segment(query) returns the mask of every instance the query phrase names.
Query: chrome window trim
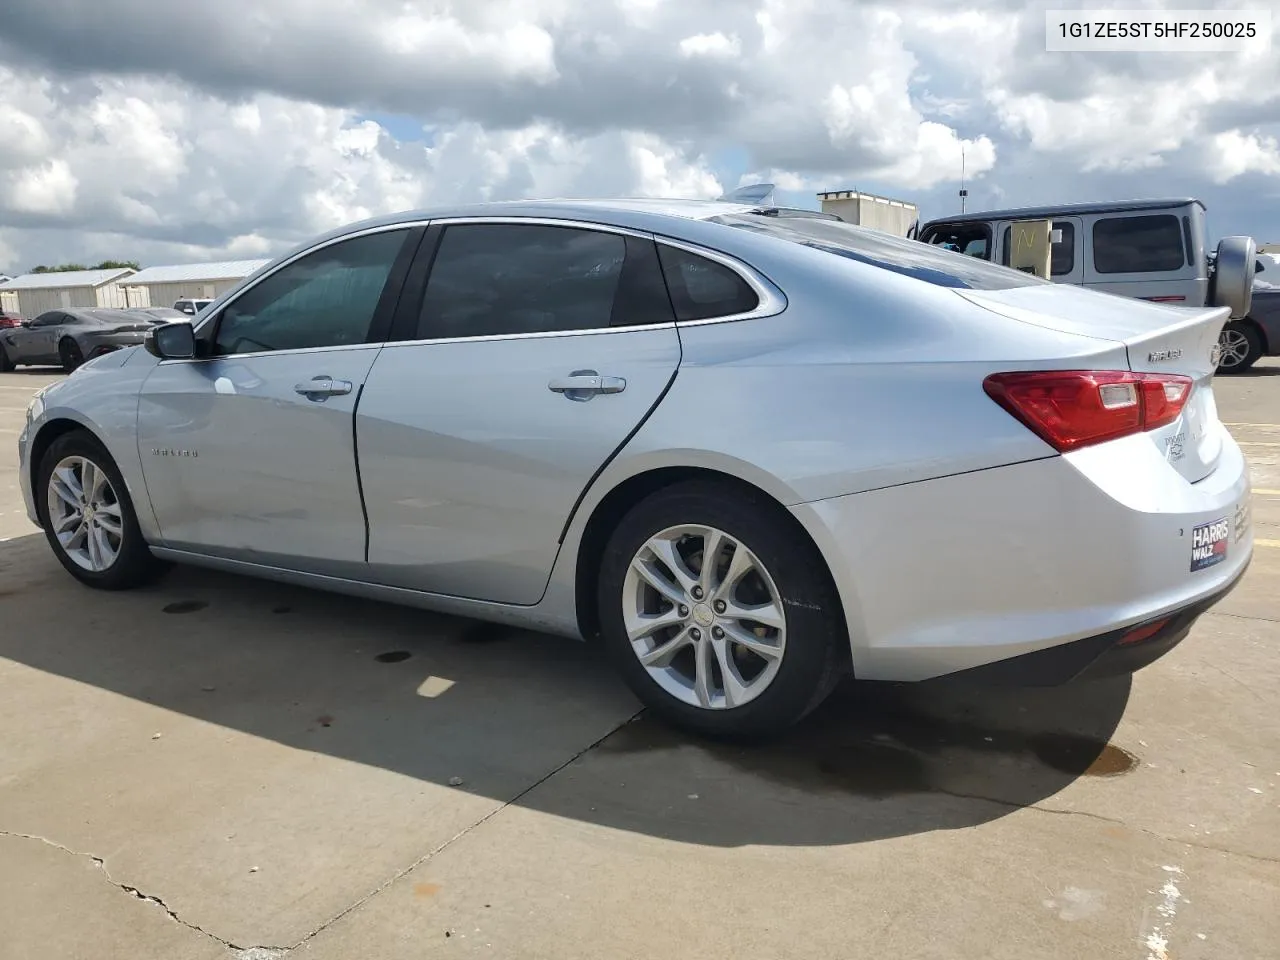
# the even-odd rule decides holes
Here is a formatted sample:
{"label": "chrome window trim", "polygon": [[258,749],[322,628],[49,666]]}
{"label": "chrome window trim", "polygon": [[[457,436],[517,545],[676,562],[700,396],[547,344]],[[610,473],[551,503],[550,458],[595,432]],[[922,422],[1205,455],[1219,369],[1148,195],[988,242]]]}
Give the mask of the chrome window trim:
{"label": "chrome window trim", "polygon": [[[428,220],[413,220],[399,223],[378,225],[327,239],[304,249],[277,264],[250,284],[237,291],[225,302],[219,305],[217,309],[199,320],[193,329],[197,337],[207,324],[242,297],[275,274],[306,256],[342,242],[374,234],[399,230],[410,230],[416,227],[429,225],[432,221]],[[275,353],[296,353],[302,351],[296,350],[285,351],[262,351],[258,354]],[[306,351],[331,348],[325,348],[301,348]],[[250,356],[250,354],[236,354],[232,356]],[[199,360],[221,359],[210,357]]]}
{"label": "chrome window trim", "polygon": [[787,301],[783,292],[758,271],[730,255],[685,241],[654,235],[655,241],[719,263],[739,275],[754,290],[760,302],[753,310],[740,313],[688,321],[676,321],[680,327],[713,324],[774,316],[786,310]]}
{"label": "chrome window trim", "polygon": [[482,216],[471,215],[406,221],[372,227],[328,239],[302,250],[280,263],[235,294],[194,328],[197,336],[212,319],[259,284],[299,259],[338,243],[376,233],[419,227],[477,224],[535,225],[583,229],[651,240],[716,262],[735,272],[753,289],[759,300],[757,307],[750,311],[696,320],[665,323],[523,333],[431,338],[244,353],[225,356],[162,360],[159,365],[200,363],[237,358],[249,359],[267,356],[291,355],[374,348],[387,349],[448,343],[463,343],[627,333],[700,326],[776,316],[786,309],[787,301],[782,291],[755,269],[727,254],[704,246],[637,229],[587,220],[504,215]]}
{"label": "chrome window trim", "polygon": [[593,230],[650,240],[658,244],[664,244],[719,263],[739,275],[755,292],[759,300],[757,307],[750,311],[698,320],[667,323],[546,331],[512,334],[500,334],[387,341],[385,345],[387,349],[448,343],[464,343],[628,333],[698,326],[774,316],[786,309],[787,301],[781,291],[757,271],[729,255],[692,243],[637,229],[592,221],[557,218],[497,215],[487,216],[443,217],[431,221],[432,225],[493,224],[538,225]]}

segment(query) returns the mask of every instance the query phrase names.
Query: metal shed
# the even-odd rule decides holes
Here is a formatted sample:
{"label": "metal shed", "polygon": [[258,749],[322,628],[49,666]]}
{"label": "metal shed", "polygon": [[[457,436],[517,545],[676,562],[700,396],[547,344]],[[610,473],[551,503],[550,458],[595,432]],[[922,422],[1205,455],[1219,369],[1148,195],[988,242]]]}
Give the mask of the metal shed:
{"label": "metal shed", "polygon": [[102,307],[115,308],[127,306],[125,292],[120,283],[136,272],[129,268],[22,274],[0,286],[0,308],[15,312],[24,317],[33,318],[48,310],[82,307]]}
{"label": "metal shed", "polygon": [[876,229],[904,237],[919,217],[916,205],[909,202],[851,190],[825,192],[817,194],[822,212],[834,214],[849,223]]}
{"label": "metal shed", "polygon": [[152,306],[171,307],[177,300],[191,298],[212,298],[220,295],[270,261],[263,259],[147,267],[129,278],[127,292],[130,306],[139,307]]}

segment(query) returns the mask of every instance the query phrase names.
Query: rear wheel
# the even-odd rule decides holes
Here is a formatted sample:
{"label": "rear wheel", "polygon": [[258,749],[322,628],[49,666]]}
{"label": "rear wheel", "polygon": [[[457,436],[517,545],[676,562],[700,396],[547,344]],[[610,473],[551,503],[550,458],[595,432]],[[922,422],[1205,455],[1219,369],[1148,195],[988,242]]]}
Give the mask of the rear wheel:
{"label": "rear wheel", "polygon": [[780,734],[821,703],[846,671],[848,644],[842,609],[822,557],[782,509],[763,495],[716,483],[691,481],[664,489],[637,505],[621,522],[609,542],[597,584],[602,635],[612,657],[634,693],[665,721],[703,735],[753,738]]}
{"label": "rear wheel", "polygon": [[1220,335],[1221,358],[1217,369],[1219,373],[1230,374],[1247,370],[1263,355],[1262,340],[1257,329],[1248,321],[1232,321],[1225,325]]}
{"label": "rear wheel", "polygon": [[73,338],[63,338],[59,345],[59,356],[62,367],[67,372],[71,372],[80,366],[84,362],[83,353]]}
{"label": "rear wheel", "polygon": [[140,531],[136,515],[123,478],[109,454],[94,437],[83,431],[73,431],[54,440],[40,463],[36,495],[40,500],[46,536],[57,558],[72,575],[85,584],[102,589],[125,589],[148,583],[166,567],[152,555]]}

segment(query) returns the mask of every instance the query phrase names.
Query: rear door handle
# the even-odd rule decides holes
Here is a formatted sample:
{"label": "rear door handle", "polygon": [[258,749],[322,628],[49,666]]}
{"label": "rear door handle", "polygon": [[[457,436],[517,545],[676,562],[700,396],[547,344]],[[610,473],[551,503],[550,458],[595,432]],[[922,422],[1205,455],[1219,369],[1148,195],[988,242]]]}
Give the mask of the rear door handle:
{"label": "rear door handle", "polygon": [[625,378],[598,375],[597,371],[576,371],[569,376],[555,379],[549,382],[548,387],[551,391],[564,395],[570,399],[586,400],[597,394],[614,394],[622,392],[626,386]]}
{"label": "rear door handle", "polygon": [[323,375],[312,378],[312,380],[295,385],[295,392],[314,401],[321,402],[328,397],[333,396],[346,395],[352,392],[353,386],[350,381],[336,380],[328,376]]}

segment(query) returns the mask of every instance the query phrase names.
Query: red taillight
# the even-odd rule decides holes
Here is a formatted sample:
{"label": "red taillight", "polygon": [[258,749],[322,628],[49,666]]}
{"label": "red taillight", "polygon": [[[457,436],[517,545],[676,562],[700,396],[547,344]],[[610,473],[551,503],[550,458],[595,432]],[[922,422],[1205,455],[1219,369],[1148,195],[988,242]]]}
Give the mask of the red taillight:
{"label": "red taillight", "polygon": [[989,396],[1053,447],[1062,452],[1157,428],[1177,420],[1190,394],[1193,380],[1186,376],[1115,371],[1046,371],[992,374],[985,379],[984,388]]}

